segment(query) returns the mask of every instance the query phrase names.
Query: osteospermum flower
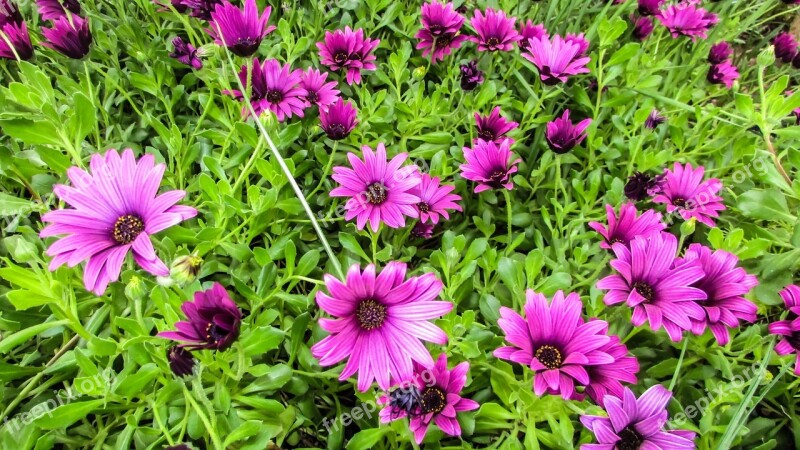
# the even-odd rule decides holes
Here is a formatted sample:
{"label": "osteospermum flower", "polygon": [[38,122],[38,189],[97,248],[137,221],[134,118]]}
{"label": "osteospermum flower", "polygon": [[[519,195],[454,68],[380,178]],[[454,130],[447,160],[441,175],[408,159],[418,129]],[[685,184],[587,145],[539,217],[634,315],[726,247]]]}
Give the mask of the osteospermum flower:
{"label": "osteospermum flower", "polygon": [[478,51],[512,51],[514,43],[518,42],[521,38],[520,34],[516,31],[515,27],[516,17],[507,17],[505,11],[488,8],[485,13],[476,9],[470,23],[478,35],[469,37],[470,40],[478,44]]}
{"label": "osteospermum flower", "polygon": [[707,60],[711,64],[719,64],[724,62],[728,60],[731,56],[733,52],[733,48],[726,41],[721,41],[710,48]]}
{"label": "osteospermum flower", "polygon": [[350,101],[345,102],[341,98],[337,98],[335,103],[326,108],[322,108],[319,116],[322,129],[323,129],[328,137],[333,140],[341,140],[347,137],[354,129],[358,123],[357,116],[357,110]]}
{"label": "osteospermum flower", "polygon": [[571,399],[575,393],[575,384],[586,385],[590,381],[586,366],[612,363],[614,360],[609,354],[598,350],[611,340],[606,334],[608,324],[601,320],[584,321],[581,317],[582,302],[577,294],[571,293],[566,296],[562,291],[556,292],[551,302],[543,295],[530,290],[526,290],[525,318],[508,307],[501,307],[498,325],[506,335],[506,341],[513,345],[498,348],[492,353],[496,357],[528,366],[534,371],[533,389],[536,395],[551,394],[559,394],[565,399]]}
{"label": "osteospermum flower", "polygon": [[586,55],[587,52],[590,45],[590,43],[585,37],[584,32],[579,34],[568,34],[564,37],[564,41],[578,46],[578,51],[577,56],[581,57]]}
{"label": "osteospermum flower", "polygon": [[523,50],[529,48],[529,39],[534,38],[540,38],[548,36],[548,33],[543,24],[534,24],[530,18],[527,22],[521,25],[519,32],[521,38],[518,42],[518,46]]}
{"label": "osteospermum flower", "polygon": [[9,22],[19,23],[23,23],[24,19],[15,3],[11,0],[0,0],[0,26],[4,25]]}
{"label": "osteospermum flower", "polygon": [[409,427],[413,433],[417,444],[421,444],[431,423],[433,423],[449,436],[461,436],[461,428],[457,418],[457,413],[477,409],[480,405],[473,400],[461,397],[461,392],[467,380],[469,362],[463,362],[448,371],[446,354],[442,353],[432,368],[417,366],[415,375],[399,388],[407,391],[407,403],[392,401],[391,395],[383,396],[378,402],[386,405],[379,413],[382,423],[387,423],[410,415]]}
{"label": "osteospermum flower", "polygon": [[352,30],[348,25],[344,30],[337,30],[332,33],[327,30],[324,40],[316,44],[320,52],[320,62],[334,71],[347,70],[346,78],[347,84],[361,84],[361,70],[375,70],[374,62],[376,58],[373,53],[381,41],[365,38],[363,29]]}
{"label": "osteospermum flower", "polygon": [[698,6],[693,2],[683,2],[670,5],[659,11],[656,17],[670,32],[673,38],[684,36],[688,36],[694,41],[699,37],[705,40],[708,30],[719,21],[715,15]]}
{"label": "osteospermum flower", "polygon": [[509,190],[513,188],[511,177],[518,170],[517,165],[522,159],[514,159],[514,154],[509,150],[510,140],[505,140],[500,144],[489,141],[478,140],[472,148],[464,147],[463,151],[466,163],[459,166],[462,177],[477,183],[474,189],[475,194],[487,190],[504,188]]}
{"label": "osteospermum flower", "polygon": [[597,444],[582,444],[581,450],[663,449],[678,450],[692,450],[696,448],[694,443],[695,433],[684,430],[672,430],[664,429],[669,417],[666,407],[673,393],[656,383],[637,399],[631,390],[625,387],[621,396],[606,395],[604,403],[608,417],[584,415],[580,417],[581,424],[594,433],[597,440]]}
{"label": "osteospermum flower", "polygon": [[186,65],[190,66],[196,70],[200,70],[203,66],[202,61],[199,57],[197,49],[189,43],[185,41],[180,37],[175,37],[172,42],[174,49],[170,54],[171,57]]}
{"label": "osteospermum flower", "polygon": [[677,211],[684,220],[688,220],[694,216],[698,221],[712,227],[716,226],[713,218],[719,217],[718,211],[726,209],[721,197],[716,194],[722,189],[722,183],[717,179],[711,179],[703,181],[705,171],[703,166],[699,166],[694,170],[691,164],[682,165],[676,162],[672,170],[667,169],[664,174],[663,181],[660,185],[660,192],[652,199],[656,203],[663,203],[667,205],[667,213],[672,213]]}
{"label": "osteospermum flower", "polygon": [[170,368],[175,375],[179,377],[183,377],[192,374],[195,363],[196,362],[191,352],[180,346],[171,346],[167,352],[167,357]]}
{"label": "osteospermum flower", "polygon": [[643,16],[650,16],[657,15],[660,11],[661,4],[665,1],[663,0],[638,0],[638,12]]}
{"label": "osteospermum flower", "polygon": [[542,82],[547,85],[553,85],[567,82],[569,76],[590,72],[586,65],[590,61],[590,57],[580,56],[581,47],[578,43],[565,41],[561,36],[556,35],[551,39],[546,36],[539,38],[531,38],[527,49],[522,55],[537,67]]}
{"label": "osteospermum flower", "polygon": [[461,88],[466,91],[474,90],[477,86],[483,82],[483,72],[477,68],[477,61],[474,60],[460,66],[461,75],[460,80]]}
{"label": "osteospermum flower", "polygon": [[411,236],[418,238],[428,239],[432,237],[434,231],[435,225],[426,223],[418,222],[411,231]]}
{"label": "osteospermum flower", "polygon": [[0,35],[5,38],[0,38],[0,57],[8,59],[12,59],[29,60],[33,55],[33,48],[25,21],[16,21],[13,17],[0,15]]}
{"label": "osteospermum flower", "polygon": [[655,129],[659,125],[665,122],[666,118],[662,115],[660,113],[657,109],[653,109],[646,119],[645,123],[645,127],[651,129]]}
{"label": "osteospermum flower", "polygon": [[658,234],[667,227],[661,221],[661,214],[653,210],[647,210],[639,216],[635,205],[631,203],[625,203],[620,208],[620,213],[618,218],[611,204],[606,206],[608,225],[607,227],[598,222],[590,222],[589,226],[602,236],[605,240],[599,245],[605,249],[611,249],[613,244],[621,243],[627,246],[635,237],[640,236],[647,238],[654,234]]}
{"label": "osteospermum flower", "polygon": [[684,255],[684,260],[689,261],[695,260],[699,261],[705,276],[693,285],[705,292],[707,299],[699,304],[705,311],[705,317],[701,320],[692,320],[693,325],[692,332],[697,335],[702,334],[708,327],[720,345],[725,345],[730,341],[729,328],[735,328],[739,326],[739,320],[753,322],[756,318],[757,308],[755,304],[744,298],[747,293],[758,284],[756,277],[748,274],[745,270],[737,266],[740,258],[723,250],[713,250],[700,244],[690,244]]}
{"label": "osteospermum flower", "polygon": [[235,342],[238,337],[242,316],[241,312],[222,285],[216,282],[209,290],[195,292],[193,301],[186,301],[181,305],[181,309],[189,320],[176,322],[177,331],[165,331],[157,334],[161,337],[186,342],[180,346],[193,350],[204,349],[226,350]]}
{"label": "osteospermum flower", "polygon": [[101,296],[109,283],[117,280],[126,255],[132,250],[135,263],[155,276],[169,276],[169,269],[157,256],[150,240],[150,236],[196,215],[197,211],[192,207],[176,205],[185,195],[185,191],[175,190],[157,195],[165,168],[163,164],[154,165],[154,157],[148,153],[136,161],[130,148],[121,154],[112,149],[103,156],[96,153],[91,157],[91,174],[77,167],[68,168],[67,174],[73,186],[56,185],[53,192],[71,207],[46,213],[41,218],[48,225],[39,233],[42,238],[60,235],[67,235],[50,245],[46,253],[53,258],[49,266],[52,271],[64,264],[72,267],[87,260],[83,278],[86,289]]}
{"label": "osteospermum flower", "polygon": [[374,153],[369,146],[362,146],[364,160],[359,159],[354,153],[347,153],[352,168],[338,166],[333,168],[333,179],[341,185],[330,192],[331,197],[347,197],[345,220],[356,218],[357,229],[362,230],[368,221],[372,230],[377,233],[381,222],[392,228],[399,228],[405,226],[405,217],[417,218],[419,214],[416,204],[420,202],[420,198],[412,192],[420,184],[420,176],[415,165],[400,167],[408,157],[408,153],[401,153],[388,162],[384,143],[379,143]]}
{"label": "osteospermum flower", "polygon": [[582,142],[586,137],[585,129],[591,124],[592,120],[588,118],[574,125],[570,119],[570,111],[567,109],[561,117],[547,123],[546,128],[546,139],[551,150],[559,154],[566,153]]}
{"label": "osteospermum flower", "polygon": [[634,174],[629,177],[624,188],[624,193],[627,198],[634,201],[640,201],[651,196],[655,195],[660,191],[660,187],[663,182],[663,176],[661,175],[654,177],[641,172],[634,172]]}
{"label": "osteospermum flower", "polygon": [[638,360],[633,356],[629,355],[626,345],[621,342],[618,336],[611,335],[609,342],[597,350],[600,352],[607,353],[614,361],[608,364],[591,365],[586,367],[590,380],[584,391],[592,400],[600,406],[604,406],[604,399],[606,395],[622,396],[623,392],[622,382],[634,384],[637,382],[637,374],[639,370]]}
{"label": "osteospermum flower", "polygon": [[199,19],[206,20],[211,20],[211,17],[217,6],[222,4],[222,0],[183,0],[183,5],[190,10],[190,15]]}
{"label": "osteospermum flower", "polygon": [[460,34],[465,18],[454,10],[454,6],[452,2],[444,4],[434,1],[423,4],[421,14],[422,27],[415,36],[420,41],[415,48],[423,50],[423,56],[431,55],[431,62],[435,64],[437,60],[441,60],[452,51],[460,47],[462,42],[467,40],[467,36]]}
{"label": "osteospermum flower", "polygon": [[214,10],[211,14],[211,19],[206,32],[214,38],[216,44],[227,47],[233,53],[239,56],[246,57],[253,55],[257,50],[265,36],[273,31],[276,27],[268,25],[271,9],[268,5],[260,16],[255,0],[244,0],[243,10],[228,1],[224,0],[222,4],[216,5]]}
{"label": "osteospermum flower", "polygon": [[501,111],[499,106],[496,106],[488,116],[481,116],[477,111],[474,115],[478,132],[477,137],[472,141],[477,144],[478,140],[490,141],[499,144],[506,140],[510,139],[511,144],[514,140],[506,136],[508,132],[518,127],[518,123],[513,121],[509,121],[499,114]]}
{"label": "osteospermum flower", "polygon": [[318,70],[314,68],[310,68],[301,73],[300,87],[306,91],[305,99],[311,105],[316,105],[320,107],[325,107],[334,103],[339,99],[339,90],[336,89],[337,85],[336,81],[326,82],[328,73],[322,73]]}
{"label": "osteospermum flower", "polygon": [[705,275],[698,261],[686,261],[679,265],[675,265],[678,243],[674,235],[662,232],[646,238],[640,236],[633,239],[628,246],[621,243],[612,244],[612,248],[617,258],[610,263],[617,272],[598,281],[597,288],[608,290],[603,300],[606,305],[624,303],[633,309],[631,322],[636,326],[641,326],[645,321],[649,322],[651,329],[657,330],[663,326],[673,341],[680,341],[684,330],[690,330],[692,326],[691,319],[704,320],[705,312],[697,302],[706,299],[706,293],[692,285]]}
{"label": "osteospermum flower", "polygon": [[[307,93],[299,84],[302,77],[302,69],[292,70],[289,64],[281,65],[279,61],[273,59],[265,60],[262,64],[256,57],[253,61],[253,68],[250,81],[252,82],[250,101],[257,116],[266,111],[272,111],[277,117],[278,121],[283,121],[295,115],[303,118],[303,112],[307,104],[305,100]],[[243,65],[239,73],[240,82],[246,86],[248,79],[247,65]],[[244,100],[243,94],[237,90],[225,92],[232,95],[235,99]],[[249,109],[246,104],[242,110],[242,115],[246,117],[249,115]]]}
{"label": "osteospermum flower", "polygon": [[780,294],[789,313],[788,317],[784,320],[777,321],[770,324],[768,328],[771,334],[782,336],[782,340],[775,346],[775,351],[782,356],[790,354],[797,354],[796,363],[794,371],[795,375],[800,376],[800,286],[794,285],[790,285],[780,292]]}
{"label": "osteospermum flower", "polygon": [[443,287],[441,281],[432,273],[406,279],[406,263],[392,261],[376,277],[375,266],[370,263],[362,273],[358,264],[351,265],[345,280],[341,281],[328,274],[323,277],[329,294],[318,291],[315,299],[321,309],[337,319],[320,319],[319,326],[331,334],[312,346],[311,351],[322,366],[329,366],[348,359],[339,379],[344,381],[358,371],[358,389],[365,392],[375,379],[381,389],[389,390],[392,380],[406,380],[413,376],[412,361],[429,368],[434,362],[420,339],[442,345],[447,342],[447,334],[428,321],[448,313],[453,307],[452,303],[436,300]]}
{"label": "osteospermum flower", "polygon": [[791,63],[798,52],[798,43],[792,34],[785,32],[781,32],[774,38],[773,43],[775,57],[781,60],[785,63]]}
{"label": "osteospermum flower", "polygon": [[68,11],[73,14],[81,14],[81,7],[77,0],[35,0],[40,14],[44,20],[53,20],[66,15]]}
{"label": "osteospermum flower", "polygon": [[734,81],[740,77],[736,67],[729,61],[725,61],[719,64],[711,65],[707,74],[707,81],[713,84],[724,84],[728,89],[732,88]]}
{"label": "osteospermum flower", "polygon": [[92,39],[88,21],[76,15],[70,17],[61,16],[54,20],[51,28],[43,28],[41,31],[46,40],[42,45],[53,49],[73,59],[81,59],[89,52]]}
{"label": "osteospermum flower", "polygon": [[642,41],[646,39],[651,34],[654,29],[654,23],[650,17],[632,17],[631,19],[634,24],[633,35],[637,40]]}
{"label": "osteospermum flower", "polygon": [[452,185],[441,185],[439,177],[432,177],[427,174],[422,174],[420,178],[420,183],[411,191],[414,195],[418,196],[420,200],[416,205],[418,209],[419,213],[420,222],[424,223],[429,221],[434,225],[438,223],[440,215],[449,221],[449,215],[448,210],[462,211],[461,206],[457,202],[461,200],[460,196],[451,193],[456,187]]}

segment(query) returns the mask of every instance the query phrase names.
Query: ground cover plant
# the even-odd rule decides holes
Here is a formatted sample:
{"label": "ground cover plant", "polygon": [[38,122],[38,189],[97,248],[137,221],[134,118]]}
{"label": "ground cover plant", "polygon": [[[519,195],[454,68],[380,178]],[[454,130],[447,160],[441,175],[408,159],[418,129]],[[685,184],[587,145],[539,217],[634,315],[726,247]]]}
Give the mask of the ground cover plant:
{"label": "ground cover plant", "polygon": [[800,350],[800,181],[800,91],[800,5],[797,1],[589,0],[406,2],[375,0],[326,2],[242,0],[0,0],[0,215],[3,219],[0,252],[0,449],[540,448],[545,449],[786,449],[800,446],[797,354]]}

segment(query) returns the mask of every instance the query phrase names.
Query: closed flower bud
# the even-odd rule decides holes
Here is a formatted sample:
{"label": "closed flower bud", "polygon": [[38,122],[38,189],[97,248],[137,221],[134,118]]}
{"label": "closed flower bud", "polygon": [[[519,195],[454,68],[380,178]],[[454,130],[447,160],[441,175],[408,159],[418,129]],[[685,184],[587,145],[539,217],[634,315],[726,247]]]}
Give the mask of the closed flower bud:
{"label": "closed flower bud", "polygon": [[124,292],[126,296],[131,300],[136,300],[140,299],[144,296],[146,288],[143,281],[140,277],[133,275],[125,287]]}
{"label": "closed flower bud", "polygon": [[174,374],[179,377],[187,376],[192,374],[195,363],[195,360],[191,353],[182,347],[178,346],[172,346],[167,351],[167,358],[171,369]]}
{"label": "closed flower bud", "polygon": [[194,280],[199,272],[203,261],[199,256],[193,255],[185,255],[175,259],[170,268],[170,277],[175,281],[180,284],[188,283]]}
{"label": "closed flower bud", "polygon": [[772,66],[775,62],[775,50],[773,46],[767,46],[758,54],[757,59],[757,64],[761,67],[767,67]]}
{"label": "closed flower bud", "polygon": [[422,79],[425,75],[427,71],[425,67],[423,66],[419,66],[421,67],[417,67],[412,73],[412,76],[416,79]]}

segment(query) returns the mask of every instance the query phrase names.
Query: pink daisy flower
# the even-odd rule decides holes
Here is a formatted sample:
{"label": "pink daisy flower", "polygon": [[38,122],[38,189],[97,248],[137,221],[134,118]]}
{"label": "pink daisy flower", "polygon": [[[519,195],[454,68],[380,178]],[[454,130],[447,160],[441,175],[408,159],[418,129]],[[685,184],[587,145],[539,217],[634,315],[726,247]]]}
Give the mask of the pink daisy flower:
{"label": "pink daisy flower", "polygon": [[381,41],[365,38],[363,28],[353,31],[348,25],[344,30],[327,31],[324,40],[316,44],[319,50],[321,63],[327,66],[333,71],[346,70],[346,80],[349,85],[361,83],[361,70],[372,70],[376,68],[374,62],[376,58],[373,53]]}
{"label": "pink daisy flower", "polygon": [[479,51],[512,51],[514,43],[518,42],[522,38],[515,28],[516,17],[507,17],[505,11],[488,8],[485,14],[476,9],[471,20],[471,24],[478,36],[468,37],[471,41],[477,43]]}
{"label": "pink daisy flower", "polygon": [[488,116],[481,116],[477,111],[474,115],[478,132],[478,136],[473,141],[476,145],[478,140],[489,141],[500,144],[509,138],[512,145],[514,140],[506,136],[508,132],[518,127],[519,123],[507,120],[499,114],[501,111],[499,106],[496,106]]}
{"label": "pink daisy flower", "polygon": [[460,47],[462,42],[467,40],[467,36],[459,33],[466,18],[454,11],[454,6],[452,2],[444,4],[435,1],[423,4],[421,15],[422,27],[415,36],[420,41],[415,48],[423,50],[423,56],[431,55],[431,62],[435,64],[437,60],[441,60],[452,51]]}
{"label": "pink daisy flower", "polygon": [[771,323],[768,328],[770,333],[784,337],[775,347],[775,351],[782,356],[790,354],[797,354],[796,364],[794,371],[795,375],[800,376],[800,286],[794,285],[790,285],[780,292],[780,294],[789,312],[787,319]]}
{"label": "pink daisy flower", "polygon": [[[292,70],[289,64],[281,65],[279,61],[274,59],[265,60],[262,65],[256,57],[253,61],[253,69],[251,77],[251,95],[250,99],[257,117],[266,111],[271,111],[276,115],[277,119],[281,122],[294,116],[303,117],[303,112],[307,105],[305,98],[308,94],[300,85],[302,70],[298,69]],[[248,80],[247,65],[243,65],[239,73],[239,77],[243,85],[246,85]],[[237,90],[225,92],[240,100],[244,99],[243,94]],[[250,114],[246,104],[242,110],[242,114],[245,118]]]}
{"label": "pink daisy flower", "polygon": [[661,214],[653,210],[649,210],[639,215],[634,203],[625,203],[620,208],[619,218],[611,205],[606,204],[608,227],[598,222],[590,222],[589,226],[602,236],[605,240],[599,245],[605,249],[611,249],[613,244],[617,243],[621,243],[627,246],[635,237],[640,236],[647,238],[654,234],[658,234],[667,227],[661,221]]}
{"label": "pink daisy flower", "polygon": [[216,44],[227,47],[233,53],[239,56],[246,57],[253,55],[258,49],[264,37],[276,29],[268,24],[272,7],[267,6],[260,16],[255,0],[244,0],[243,10],[226,0],[220,4],[216,5],[211,15],[209,26],[205,31],[214,39]]}
{"label": "pink daisy flower", "polygon": [[733,86],[733,82],[738,79],[740,75],[735,65],[728,61],[721,62],[723,63],[711,65],[707,74],[707,82],[714,84],[723,84],[730,90]]}
{"label": "pink daisy flower", "polygon": [[691,164],[682,165],[676,162],[672,170],[667,169],[664,174],[664,178],[660,186],[660,191],[652,200],[656,203],[663,203],[667,205],[667,213],[672,213],[677,211],[684,220],[688,220],[693,217],[710,227],[714,227],[715,223],[713,219],[719,216],[718,211],[726,210],[721,197],[716,194],[722,189],[722,183],[717,179],[711,179],[703,181],[704,167],[699,165],[695,170]]}
{"label": "pink daisy flower", "polygon": [[618,336],[611,335],[608,343],[598,349],[599,352],[606,353],[612,357],[614,361],[608,364],[592,365],[586,367],[590,380],[584,391],[592,400],[600,406],[604,406],[604,399],[606,395],[622,396],[623,392],[622,382],[634,384],[638,382],[636,374],[639,370],[638,360],[633,356],[629,355],[626,345],[621,342]]}
{"label": "pink daisy flower", "polygon": [[517,164],[522,160],[518,158],[514,159],[514,155],[509,148],[510,142],[507,138],[499,145],[490,141],[478,140],[472,148],[464,147],[463,151],[466,163],[459,166],[462,177],[477,183],[474,189],[475,194],[487,190],[504,188],[510,190],[514,187],[511,177],[518,169]]}
{"label": "pink daisy flower", "polygon": [[322,108],[319,116],[321,127],[329,138],[333,140],[341,140],[347,137],[355,128],[358,123],[357,116],[357,111],[350,100],[346,102],[338,97],[335,103],[326,108]]}
{"label": "pink daisy flower", "polygon": [[708,12],[704,9],[695,5],[694,2],[683,2],[670,5],[663,9],[655,16],[670,32],[673,38],[677,38],[681,36],[688,36],[694,41],[699,37],[703,39],[707,39],[707,33],[712,26],[718,22],[717,16]]}
{"label": "pink daisy flower", "polygon": [[592,124],[592,119],[588,118],[581,121],[574,125],[570,119],[570,110],[566,109],[561,117],[559,117],[547,123],[546,128],[546,140],[550,148],[556,153],[563,154],[571,150],[582,142],[586,137],[586,129]]}
{"label": "pink daisy flower", "polygon": [[306,91],[305,99],[311,105],[316,105],[320,107],[325,107],[334,103],[339,99],[339,90],[336,89],[337,85],[336,81],[326,82],[328,73],[322,73],[318,70],[314,68],[309,68],[301,74],[299,86]]}
{"label": "pink daisy flower", "polygon": [[518,42],[519,48],[523,50],[529,48],[529,39],[534,38],[540,38],[548,36],[548,33],[543,24],[534,24],[530,18],[527,22],[521,25],[519,32],[521,38]]}
{"label": "pink daisy flower", "polygon": [[530,38],[528,49],[521,54],[537,67],[542,82],[547,85],[553,85],[567,82],[569,76],[590,72],[586,65],[590,61],[589,57],[581,56],[581,47],[578,43],[565,41],[560,35],[554,35],[552,40],[546,36],[539,38]]}
{"label": "pink daisy flower", "polygon": [[440,215],[449,220],[448,210],[462,211],[461,206],[456,202],[461,200],[460,196],[450,193],[456,188],[452,185],[441,185],[439,177],[432,177],[428,174],[421,174],[420,183],[411,191],[414,195],[418,196],[420,200],[416,205],[418,209],[420,221],[423,223],[430,221],[434,225],[438,223]]}

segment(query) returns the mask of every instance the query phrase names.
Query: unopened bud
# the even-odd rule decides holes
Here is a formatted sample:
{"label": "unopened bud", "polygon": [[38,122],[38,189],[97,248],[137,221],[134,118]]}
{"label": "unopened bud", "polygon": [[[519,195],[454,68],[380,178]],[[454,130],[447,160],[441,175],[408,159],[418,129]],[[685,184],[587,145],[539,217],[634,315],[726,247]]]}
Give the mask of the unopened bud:
{"label": "unopened bud", "polygon": [[421,79],[425,76],[427,71],[426,67],[422,66],[420,66],[413,70],[412,74],[413,78],[417,79]]}
{"label": "unopened bud", "polygon": [[757,62],[758,66],[763,67],[767,67],[772,66],[775,62],[775,52],[773,46],[767,46],[757,55]]}
{"label": "unopened bud", "polygon": [[199,272],[203,262],[201,257],[194,255],[187,255],[178,257],[174,260],[170,268],[170,277],[179,284],[183,284],[188,283],[194,280]]}
{"label": "unopened bud", "polygon": [[136,300],[140,299],[144,296],[145,292],[145,286],[143,281],[140,277],[133,275],[129,281],[126,285],[124,291],[125,295],[131,300]]}

